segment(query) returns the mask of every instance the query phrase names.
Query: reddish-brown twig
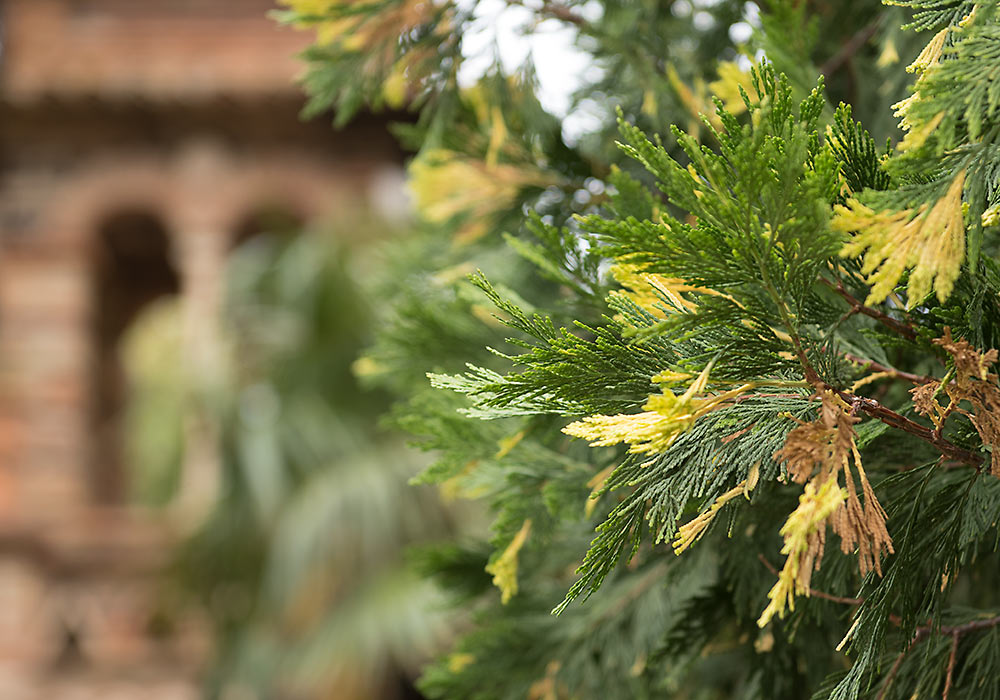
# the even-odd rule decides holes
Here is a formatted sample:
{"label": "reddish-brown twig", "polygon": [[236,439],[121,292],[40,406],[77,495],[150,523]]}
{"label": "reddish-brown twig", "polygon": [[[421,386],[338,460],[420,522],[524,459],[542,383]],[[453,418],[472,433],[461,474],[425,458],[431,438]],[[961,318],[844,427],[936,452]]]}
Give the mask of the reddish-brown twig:
{"label": "reddish-brown twig", "polygon": [[[842,604],[855,606],[863,603],[864,599],[839,596],[827,593],[813,588],[809,588],[809,596],[818,598]],[[767,569],[775,576],[779,576],[779,572],[763,554],[759,552],[758,558]]]}
{"label": "reddish-brown twig", "polygon": [[[907,647],[897,657],[878,695],[876,700],[880,700],[884,697],[898,672],[905,657],[916,645],[928,637],[934,632],[952,636],[952,641],[948,664],[946,670],[945,685],[942,700],[948,700],[949,694],[952,687],[960,638],[965,634],[974,631],[991,628],[1000,625],[1000,615],[993,617],[950,626],[942,626],[936,629],[931,625],[925,625],[916,628],[914,635]],[[893,620],[897,625],[900,622]]]}
{"label": "reddish-brown twig", "polygon": [[862,365],[864,369],[879,372],[883,372],[894,377],[900,378],[915,384],[925,384],[939,381],[934,378],[929,376],[909,373],[886,366],[872,360],[868,360],[849,353],[845,353],[844,358],[853,363]]}
{"label": "reddish-brown twig", "polygon": [[946,674],[944,690],[943,689],[942,700],[948,700],[953,681],[954,670],[956,662],[959,639],[959,633],[953,631],[952,636],[952,642]]}
{"label": "reddish-brown twig", "polygon": [[910,643],[896,658],[876,699],[877,700],[883,700],[898,673],[902,663],[906,656],[919,641],[919,637],[915,636]]}
{"label": "reddish-brown twig", "polygon": [[824,384],[824,388],[834,391],[843,401],[849,405],[859,404],[860,410],[888,425],[909,433],[930,444],[940,451],[943,455],[961,463],[980,469],[982,464],[982,458],[977,454],[969,450],[960,447],[943,438],[939,432],[915,422],[888,408],[873,399],[856,396],[848,392],[840,390],[830,385]]}
{"label": "reddish-brown twig", "polygon": [[841,282],[833,283],[821,277],[820,281],[829,287],[851,305],[851,310],[847,315],[858,313],[869,317],[881,323],[911,341],[916,340],[916,332],[910,325],[901,322],[876,309],[867,306],[848,292]]}
{"label": "reddish-brown twig", "polygon": [[821,66],[820,71],[824,76],[829,76],[837,71],[840,67],[849,62],[856,52],[862,48],[871,38],[878,29],[880,22],[880,18],[865,26],[853,35],[841,48],[837,53],[830,58]]}

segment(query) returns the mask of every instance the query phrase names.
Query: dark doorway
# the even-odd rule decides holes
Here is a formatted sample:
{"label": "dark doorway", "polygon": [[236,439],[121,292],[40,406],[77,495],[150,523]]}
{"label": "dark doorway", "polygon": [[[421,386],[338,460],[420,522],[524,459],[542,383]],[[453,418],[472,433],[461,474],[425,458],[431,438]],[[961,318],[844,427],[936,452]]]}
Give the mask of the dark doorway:
{"label": "dark doorway", "polygon": [[94,248],[92,333],[94,352],[91,428],[93,443],[89,475],[94,497],[101,503],[122,502],[127,490],[123,460],[123,443],[121,416],[127,397],[127,389],[119,350],[119,340],[144,306],[159,297],[177,294],[180,288],[178,276],[173,266],[167,232],[158,218],[144,211],[124,211],[109,217],[99,226]]}

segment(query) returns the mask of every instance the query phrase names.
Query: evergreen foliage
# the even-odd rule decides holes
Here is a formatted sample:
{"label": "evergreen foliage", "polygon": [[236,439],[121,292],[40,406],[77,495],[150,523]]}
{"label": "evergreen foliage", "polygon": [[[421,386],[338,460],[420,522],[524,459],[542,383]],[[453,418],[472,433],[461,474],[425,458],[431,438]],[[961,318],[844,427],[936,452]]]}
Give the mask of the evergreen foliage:
{"label": "evergreen foliage", "polygon": [[[540,107],[531,66],[509,77],[496,65],[475,86],[459,88],[460,38],[477,16],[460,2],[289,0],[285,20],[319,28],[306,83],[316,107],[380,107],[400,73],[420,120],[399,133],[418,152],[410,169],[423,230],[387,263],[381,333],[362,366],[366,378],[403,396],[393,415],[437,459],[419,480],[488,504],[495,516],[490,546],[462,541],[423,554],[421,562],[475,618],[474,630],[424,675],[423,692],[442,698],[908,698],[939,694],[948,699],[998,697],[1000,490],[1000,389],[997,378],[1000,193],[1000,10],[987,2],[767,3],[752,43],[765,57],[740,59],[725,30],[748,9],[739,3],[511,2],[531,34],[555,23],[570,27],[599,67],[573,103],[601,116],[587,134],[569,134]],[[369,71],[350,73],[367,56]]]}
{"label": "evergreen foliage", "polygon": [[[275,231],[257,235],[235,251],[227,270],[227,295],[223,331],[227,350],[225,381],[218,392],[204,398],[219,426],[222,467],[219,503],[181,552],[177,563],[179,578],[208,612],[216,634],[217,650],[207,688],[209,698],[251,693],[253,697],[391,697],[449,637],[450,617],[435,586],[416,577],[406,566],[405,548],[447,536],[457,515],[444,510],[434,492],[407,487],[407,480],[420,470],[421,462],[400,440],[374,424],[387,405],[384,393],[361,391],[350,368],[369,336],[367,298],[349,270],[364,267],[364,259],[335,230],[313,230],[295,236]],[[357,213],[354,224],[375,233],[378,221]]]}

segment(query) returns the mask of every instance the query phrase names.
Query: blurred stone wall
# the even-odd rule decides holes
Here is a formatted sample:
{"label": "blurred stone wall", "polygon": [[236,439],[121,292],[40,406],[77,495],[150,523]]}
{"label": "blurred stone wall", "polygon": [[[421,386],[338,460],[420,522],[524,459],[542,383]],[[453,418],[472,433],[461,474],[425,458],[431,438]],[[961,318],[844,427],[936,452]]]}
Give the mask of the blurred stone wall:
{"label": "blurred stone wall", "polygon": [[207,632],[195,611],[165,615],[160,579],[172,545],[211,506],[216,470],[211,428],[193,416],[178,501],[163,511],[142,511],[128,503],[128,465],[122,463],[118,420],[123,396],[115,343],[143,306],[165,294],[181,295],[186,352],[179,358],[195,381],[212,382],[214,338],[225,258],[258,211],[279,207],[305,222],[336,216],[338,209],[359,206],[401,157],[382,124],[371,120],[335,133],[324,118],[306,125],[297,118],[303,101],[293,79],[300,68],[292,56],[309,40],[268,20],[266,0],[0,0],[3,46],[0,61],[0,698],[7,700],[92,699],[182,699],[199,697],[199,674],[210,656]]}

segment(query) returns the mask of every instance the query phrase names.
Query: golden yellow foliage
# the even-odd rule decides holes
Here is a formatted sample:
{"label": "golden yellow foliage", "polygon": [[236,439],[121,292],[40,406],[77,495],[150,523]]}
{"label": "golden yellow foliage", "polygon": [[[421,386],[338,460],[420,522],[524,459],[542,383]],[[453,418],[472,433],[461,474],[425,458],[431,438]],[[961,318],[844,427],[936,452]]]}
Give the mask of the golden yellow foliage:
{"label": "golden yellow foliage", "polygon": [[638,414],[594,415],[572,423],[563,429],[564,433],[589,440],[592,446],[608,446],[625,443],[630,445],[630,453],[651,454],[665,452],[679,436],[691,428],[698,419],[752,387],[748,384],[718,395],[701,396],[705,389],[711,367],[709,365],[695,380],[682,395],[678,396],[665,387],[662,394],[651,395],[643,407],[644,411]]}
{"label": "golden yellow foliage", "polygon": [[742,98],[741,90],[751,97],[755,94],[749,70],[742,69],[738,63],[731,61],[721,61],[717,70],[719,79],[708,84],[711,92],[721,99],[726,110],[732,114],[739,115],[746,111],[746,106]]}
{"label": "golden yellow foliage", "polygon": [[697,305],[681,296],[681,292],[694,291],[707,292],[707,290],[689,285],[682,280],[674,278],[667,278],[656,274],[643,272],[640,266],[627,263],[617,263],[611,267],[611,273],[615,280],[628,290],[624,294],[634,303],[651,314],[663,319],[666,315],[662,308],[665,298],[677,309],[695,309]]}
{"label": "golden yellow foliage", "polygon": [[[690,118],[686,131],[691,135],[697,137],[701,126],[701,116],[707,118],[712,127],[717,130],[722,130],[722,124],[710,95],[715,95],[721,100],[726,111],[734,115],[739,115],[747,110],[740,91],[741,87],[749,96],[754,94],[749,72],[741,68],[738,63],[731,61],[722,61],[718,68],[718,79],[706,85],[700,78],[695,80],[694,85],[689,87],[681,79],[673,65],[668,64],[666,70],[667,78],[677,97],[688,113]],[[645,97],[644,110],[648,109],[655,110],[655,97],[650,91]]]}
{"label": "golden yellow foliage", "polygon": [[463,217],[457,236],[459,241],[469,241],[479,238],[490,228],[490,220],[495,212],[510,208],[525,187],[546,187],[558,183],[556,177],[533,166],[502,164],[491,164],[448,150],[439,149],[421,154],[410,166],[410,185],[420,212],[425,219],[434,223],[444,223],[459,215]]}
{"label": "golden yellow foliage", "polygon": [[387,3],[375,13],[361,12],[375,4],[372,0],[279,0],[282,4],[305,16],[314,16],[319,19],[300,23],[299,28],[315,29],[317,44],[323,46],[335,45],[344,50],[366,54],[363,71],[386,75],[382,87],[382,95],[389,107],[400,108],[405,104],[410,92],[410,85],[419,81],[419,76],[413,74],[414,67],[431,55],[426,48],[412,49],[399,55],[397,39],[432,21],[442,10],[428,0],[397,0]]}
{"label": "golden yellow foliage", "polygon": [[897,146],[897,150],[904,153],[922,147],[929,137],[940,124],[945,116],[944,112],[939,112],[937,115],[923,123],[915,124],[907,122],[906,133],[904,137]]}
{"label": "golden yellow foliage", "polygon": [[[686,110],[689,118],[686,131],[690,136],[698,137],[701,127],[701,117],[706,116],[714,128],[721,129],[721,123],[709,98],[706,85],[700,78],[696,80],[693,88],[684,83],[672,64],[668,64],[666,68],[667,78],[677,98]],[[647,92],[644,107],[651,107],[655,105],[654,98],[652,92]]]}
{"label": "golden yellow foliage", "polygon": [[724,505],[741,495],[749,498],[749,494],[755,487],[759,479],[759,464],[755,464],[751,469],[748,477],[736,486],[720,496],[714,501],[709,509],[679,528],[672,546],[676,555],[680,555],[687,549],[701,536],[711,523]]}
{"label": "golden yellow foliage", "polygon": [[499,557],[486,566],[486,572],[493,576],[492,582],[501,592],[501,603],[506,604],[518,592],[518,582],[517,577],[519,552],[525,543],[530,533],[532,523],[531,519],[526,519],[517,533]]}
{"label": "golden yellow foliage", "polygon": [[877,59],[876,64],[878,67],[883,68],[890,66],[898,62],[900,59],[894,40],[890,37],[885,43],[882,51]]}
{"label": "golden yellow foliage", "polygon": [[794,610],[795,594],[809,596],[811,577],[822,556],[825,544],[826,522],[845,500],[847,494],[832,480],[827,480],[817,488],[813,483],[806,484],[798,506],[790,515],[780,531],[785,541],[781,552],[786,555],[786,561],[777,581],[768,594],[770,602],[758,620],[759,627],[765,627],[775,614],[782,618],[786,609]]}
{"label": "golden yellow foliage", "polygon": [[890,294],[907,268],[912,268],[908,289],[909,307],[920,302],[933,290],[942,302],[948,297],[959,274],[965,251],[965,234],[962,198],[965,175],[964,169],[955,178],[944,195],[930,208],[926,203],[917,210],[875,212],[855,199],[848,200],[847,206],[836,206],[832,225],[836,230],[856,233],[840,253],[845,257],[865,256],[862,270],[872,288],[866,300],[868,304],[881,302]]}
{"label": "golden yellow foliage", "polygon": [[534,682],[528,690],[527,700],[567,700],[571,697],[565,683],[559,682],[557,678],[559,672],[561,668],[561,662],[557,661],[552,661],[547,664],[545,677]]}
{"label": "golden yellow foliage", "polygon": [[[388,40],[393,40],[414,28],[429,21],[435,13],[434,4],[428,0],[397,0],[388,4],[373,16],[367,13],[357,12],[334,19],[320,21],[311,25],[316,29],[318,44],[330,44],[337,43],[347,49],[359,51]],[[355,10],[373,5],[372,0],[280,0],[283,4],[304,15],[325,15],[336,9]]]}
{"label": "golden yellow foliage", "polygon": [[474,655],[469,653],[453,653],[448,657],[447,664],[449,671],[453,673],[459,673],[477,660]]}
{"label": "golden yellow foliage", "polygon": [[592,490],[585,505],[585,514],[589,519],[596,507],[598,494],[604,486],[614,470],[616,465],[612,464],[602,470],[589,480],[586,485]]}
{"label": "golden yellow foliage", "polygon": [[981,223],[984,227],[1000,225],[1000,203],[991,206],[983,212],[981,219]]}
{"label": "golden yellow foliage", "polygon": [[498,444],[499,449],[494,456],[494,460],[500,460],[507,456],[524,438],[527,434],[527,430],[521,430],[513,435],[500,440]]}
{"label": "golden yellow foliage", "polygon": [[907,72],[916,73],[922,73],[937,63],[940,59],[946,38],[950,28],[945,28],[936,33],[929,42],[922,50],[915,60],[906,68]]}
{"label": "golden yellow foliage", "polygon": [[482,497],[488,492],[488,488],[482,483],[477,483],[471,478],[479,465],[479,460],[471,460],[465,464],[459,473],[441,482],[439,486],[440,495],[445,502],[451,502],[460,499],[474,500]]}

